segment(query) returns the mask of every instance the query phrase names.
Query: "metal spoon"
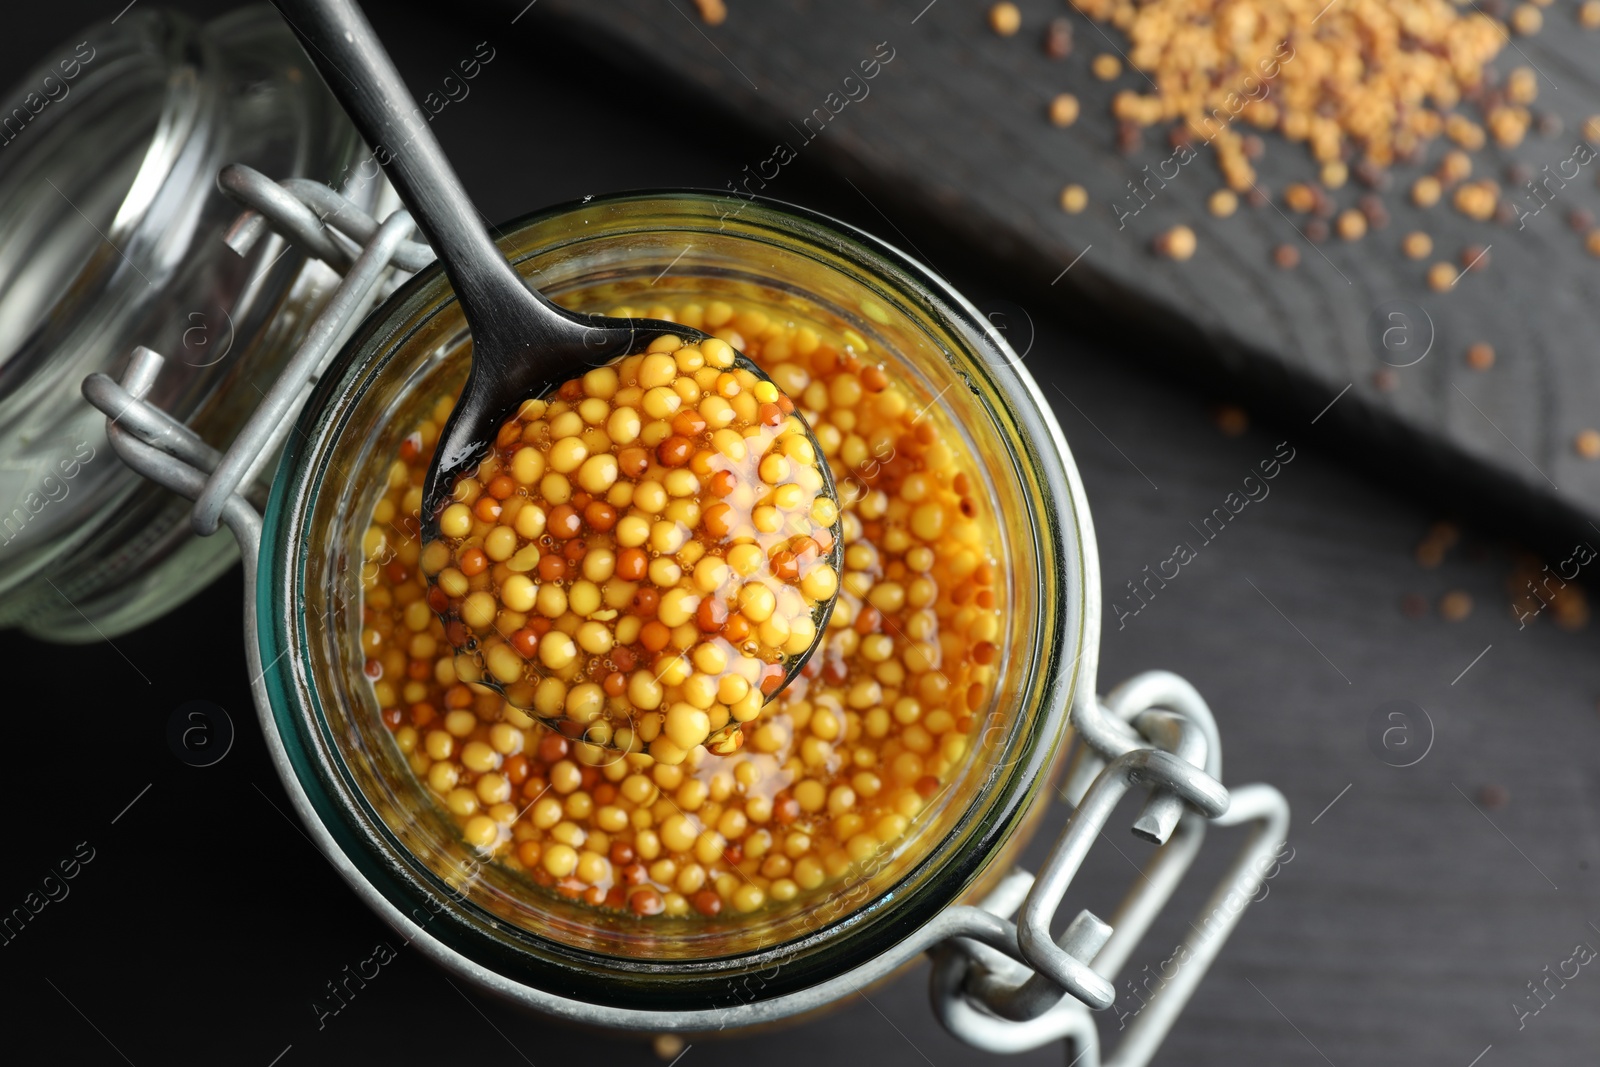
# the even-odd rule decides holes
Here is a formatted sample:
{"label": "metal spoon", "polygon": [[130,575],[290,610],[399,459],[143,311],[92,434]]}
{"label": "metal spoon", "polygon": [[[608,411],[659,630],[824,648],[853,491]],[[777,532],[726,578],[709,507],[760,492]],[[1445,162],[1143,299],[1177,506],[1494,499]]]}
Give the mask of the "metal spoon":
{"label": "metal spoon", "polygon": [[[672,334],[694,345],[709,336],[683,325],[652,319],[626,319],[576,313],[559,307],[534,290],[501,253],[371,26],[352,0],[273,0],[333,93],[351,117],[439,259],[458,300],[472,336],[471,368],[458,402],[443,429],[423,488],[422,541],[439,539],[438,516],[450,502],[457,477],[474,469],[490,450],[499,426],[525,400],[543,396],[583,372],[644,349],[654,338]],[[792,681],[821,641],[836,595],[817,612],[817,637],[804,653],[791,657],[774,695]],[[838,503],[834,480],[810,426],[806,425],[824,482],[823,492]],[[837,574],[842,561],[842,532],[836,523],[829,558]],[[741,353],[736,363],[765,381],[771,379]]]}

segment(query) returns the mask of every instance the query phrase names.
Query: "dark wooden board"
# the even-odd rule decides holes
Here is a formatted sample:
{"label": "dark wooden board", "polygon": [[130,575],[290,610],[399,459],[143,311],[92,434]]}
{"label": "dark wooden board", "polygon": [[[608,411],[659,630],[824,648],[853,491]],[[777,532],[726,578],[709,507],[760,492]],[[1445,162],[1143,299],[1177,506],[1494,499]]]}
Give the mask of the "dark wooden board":
{"label": "dark wooden board", "polygon": [[[1087,343],[1080,322],[1028,300],[1038,329],[1029,362],[1075,450],[1099,533],[1106,597],[1116,595],[1287,436],[1300,450],[1264,502],[1253,506],[1125,628],[1104,635],[1104,683],[1156,666],[1184,672],[1213,703],[1225,736],[1225,780],[1275,782],[1293,803],[1295,857],[1244,920],[1156,1062],[1169,1065],[1445,1067],[1589,1064],[1600,1041],[1600,983],[1589,967],[1520,1032],[1509,1004],[1546,965],[1556,966],[1600,916],[1600,714],[1594,629],[1568,634],[1543,619],[1521,632],[1504,608],[1508,552],[1470,530],[1437,571],[1419,569],[1410,552],[1436,514],[1407,495],[1359,478],[1295,411],[1232,439],[1218,433],[1201,398],[1148,368],[1155,356],[1131,336]],[[344,1065],[352,1063],[661,1064],[642,1041],[569,1031],[448,984],[441,971],[407,952],[320,1029],[310,1002],[389,934],[294,827],[250,711],[237,570],[170,618],[108,644],[67,649],[0,634],[0,663],[10,670],[7,799],[14,806],[0,895],[11,908],[84,839],[97,858],[0,956],[10,1059],[26,1063]],[[413,88],[427,87],[485,38],[501,51],[464,105],[445,111],[435,125],[485,213],[497,219],[575,196],[633,185],[713,184],[768,150],[670,91],[642,64],[631,77],[596,73],[589,53],[549,37],[536,19],[420,5],[371,8],[375,22]],[[920,969],[797,1028],[692,1045],[678,1067],[1063,1065],[1059,1046],[1002,1061],[960,1046],[933,1022]],[[944,254],[900,202],[877,198],[891,220],[799,164],[785,195],[933,250],[955,284],[974,294],[1012,291],[1018,280]],[[1367,748],[1366,721],[1382,703],[1415,700],[1434,716],[1435,747],[1415,768],[1389,768]],[[186,767],[166,747],[168,717],[194,698],[224,706],[239,731],[232,751],[213,768]],[[1091,855],[1068,901],[1106,914],[1142,856],[1131,835],[1113,830]],[[0,48],[15,68],[103,11],[94,0],[57,0]],[[1403,618],[1398,598],[1416,592],[1433,604],[1450,589],[1468,592],[1477,605],[1463,622]],[[635,157],[623,143],[685,120],[700,125],[696,148]],[[1181,899],[1193,908],[1238,832],[1216,832]],[[1166,958],[1183,918],[1166,917],[1133,967]],[[1508,790],[1509,804],[1480,815],[1467,799],[1490,783]],[[571,145],[598,129],[611,141],[552,163],[549,144]],[[1059,804],[1046,812],[1032,860],[1066,818]],[[64,694],[61,679],[91,679],[97,690]],[[219,11],[229,0],[182,0],[195,12]]]}
{"label": "dark wooden board", "polygon": [[[1211,218],[1204,201],[1223,182],[1207,147],[1123,226],[1118,216],[1136,203],[1126,187],[1174,153],[1163,131],[1148,131],[1139,150],[1120,154],[1108,103],[1115,91],[1149,88],[1131,68],[1109,84],[1089,75],[1093,55],[1127,47],[1118,30],[1098,26],[1057,0],[1024,0],[1022,32],[1004,40],[988,30],[980,0],[731,0],[724,25],[703,26],[686,0],[547,0],[533,12],[629,70],[700,90],[706,105],[743,119],[761,136],[844,174],[875,206],[931,223],[1008,268],[1017,292],[1042,295],[1092,328],[1153,334],[1158,365],[1208,382],[1260,407],[1312,417],[1350,386],[1322,421],[1375,465],[1468,508],[1489,501],[1558,546],[1600,517],[1600,464],[1575,454],[1574,434],[1600,422],[1600,363],[1595,342],[1599,265],[1563,220],[1571,208],[1600,212],[1592,162],[1528,225],[1473,222],[1444,204],[1423,212],[1403,192],[1453,144],[1435,140],[1420,165],[1393,169],[1394,185],[1382,195],[1393,221],[1360,241],[1309,243],[1276,205],[1245,208],[1228,220]],[[1544,30],[1505,46],[1495,68],[1531,65],[1543,74],[1533,111],[1562,119],[1560,134],[1530,134],[1519,148],[1476,151],[1474,177],[1494,177],[1510,193],[1509,164],[1555,168],[1571,156],[1585,118],[1600,112],[1600,33],[1576,28],[1576,3],[1544,7]],[[1376,380],[1386,364],[1372,335],[1396,298],[1414,302],[1432,322],[1411,316],[1415,350],[1431,332],[1432,351],[1417,365],[1391,371],[1388,392]],[[1257,181],[1275,200],[1289,182],[1315,179],[1316,170],[1303,147],[1269,134]],[[1427,266],[1473,245],[1489,247],[1488,269],[1467,274],[1447,293],[1432,293],[1423,280]],[[795,182],[767,162],[770,149],[724,180],[781,199],[795,195]],[[824,106],[839,109],[844,82],[884,42],[895,58],[826,124],[802,121]],[[1182,221],[1199,233],[1199,251],[1187,264],[1157,259],[1150,250],[1154,236]],[[1047,19],[1065,14],[1075,24],[1075,46],[1064,62],[1047,59],[1039,42]],[[1082,100],[1082,117],[1071,129],[1055,129],[1044,117],[1049,98],[1069,89]],[[1399,254],[1400,236],[1414,228],[1434,236],[1434,255],[1419,264]],[[1059,210],[1056,197],[1068,181],[1086,186],[1091,206],[1075,218]],[[1487,373],[1467,368],[1463,352],[1478,340],[1493,344],[1499,359]],[[1290,272],[1274,267],[1270,251],[1283,242],[1299,248],[1301,265]],[[1342,209],[1369,190],[1353,179],[1333,196]]]}

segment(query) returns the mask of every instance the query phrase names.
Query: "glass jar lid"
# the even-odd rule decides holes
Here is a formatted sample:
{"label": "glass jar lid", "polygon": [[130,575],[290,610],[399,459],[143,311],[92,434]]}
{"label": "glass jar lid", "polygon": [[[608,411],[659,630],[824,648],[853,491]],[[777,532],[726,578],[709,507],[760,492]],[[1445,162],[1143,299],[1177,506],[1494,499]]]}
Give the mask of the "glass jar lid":
{"label": "glass jar lid", "polygon": [[[130,11],[55,48],[7,94],[0,108],[0,593],[0,623],[62,640],[94,640],[133,628],[169,610],[231,564],[237,553],[228,538],[197,539],[188,532],[187,505],[125,469],[107,446],[103,417],[83,400],[79,384],[92,372],[118,373],[136,344],[152,347],[169,361],[150,399],[223,448],[293,349],[338,276],[274,235],[238,254],[224,239],[239,210],[215,186],[220,167],[237,161],[276,177],[337,181],[362,151],[360,140],[275,12],[264,6],[245,8],[203,25],[169,11]],[[351,195],[370,209],[381,187],[352,185]]]}

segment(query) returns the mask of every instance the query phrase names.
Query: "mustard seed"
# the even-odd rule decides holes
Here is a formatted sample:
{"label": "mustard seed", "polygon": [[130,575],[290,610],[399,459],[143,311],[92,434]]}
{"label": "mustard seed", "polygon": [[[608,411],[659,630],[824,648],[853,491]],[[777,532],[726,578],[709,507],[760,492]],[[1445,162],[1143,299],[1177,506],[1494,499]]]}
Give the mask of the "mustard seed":
{"label": "mustard seed", "polygon": [[991,28],[998,36],[1009,37],[1017,33],[1021,25],[1021,12],[1015,3],[1001,2],[993,5],[989,10],[988,19]]}
{"label": "mustard seed", "polygon": [[1600,459],[1600,430],[1590,428],[1581,431],[1574,437],[1574,450],[1581,457],[1589,460]]}
{"label": "mustard seed", "polygon": [[1049,117],[1052,124],[1058,127],[1069,127],[1079,118],[1080,106],[1077,97],[1070,93],[1062,93],[1053,98],[1049,106]]}
{"label": "mustard seed", "polygon": [[1429,235],[1420,231],[1413,231],[1403,238],[1401,246],[1404,255],[1413,260],[1423,259],[1432,253],[1433,243]]}
{"label": "mustard seed", "polygon": [[1110,81],[1115,79],[1121,74],[1122,68],[1121,60],[1116,56],[1109,53],[1100,53],[1094,57],[1091,63],[1091,70],[1094,76],[1102,81]]}
{"label": "mustard seed", "polygon": [[1073,31],[1071,22],[1065,18],[1059,17],[1051,20],[1047,27],[1044,40],[1044,51],[1049,58],[1059,60],[1070,54],[1073,42]]}
{"label": "mustard seed", "polygon": [[1088,193],[1082,185],[1070,184],[1063,188],[1059,199],[1062,210],[1069,214],[1078,214],[1084,210],[1088,202]]}
{"label": "mustard seed", "polygon": [[1192,257],[1196,251],[1197,241],[1194,231],[1186,225],[1177,225],[1156,238],[1155,247],[1156,254],[1178,261],[1186,261]]}
{"label": "mustard seed", "polygon": [[1486,342],[1478,342],[1469,347],[1466,354],[1466,361],[1469,367],[1475,370],[1483,371],[1491,368],[1495,360],[1495,349]]}

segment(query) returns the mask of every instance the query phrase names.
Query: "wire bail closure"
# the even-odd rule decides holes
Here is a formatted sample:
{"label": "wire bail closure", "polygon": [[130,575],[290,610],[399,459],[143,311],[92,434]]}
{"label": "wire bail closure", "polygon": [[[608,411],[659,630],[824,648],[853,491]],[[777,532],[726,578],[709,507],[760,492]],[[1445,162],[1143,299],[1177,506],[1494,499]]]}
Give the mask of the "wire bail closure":
{"label": "wire bail closure", "polygon": [[[1190,683],[1167,671],[1138,674],[1103,698],[1078,699],[1070,718],[1077,736],[1060,795],[1075,809],[1038,876],[1014,869],[979,904],[951,906],[878,960],[823,984],[842,996],[927,951],[933,959],[930,993],[935,1014],[950,1032],[976,1048],[998,1053],[1021,1052],[1065,1038],[1075,1067],[1143,1067],[1153,1056],[1286,844],[1290,807],[1278,789],[1260,783],[1228,790],[1221,783],[1221,738],[1210,709]],[[237,539],[245,567],[247,653],[257,703],[270,730],[253,599],[264,503],[250,487],[284,441],[312,387],[388,285],[434,260],[430,247],[412,239],[413,221],[400,209],[379,221],[331,188],[302,178],[278,183],[243,165],[230,165],[217,176],[221,191],[246,208],[224,238],[241,255],[270,228],[344,275],[302,344],[225,453],[213,448],[185,425],[146,399],[165,361],[158,352],[137,346],[119,381],[99,372],[83,381],[84,397],[107,417],[107,437],[122,460],[136,472],[194,502],[191,521],[195,533],[209,536],[225,524]],[[1102,1058],[1093,1012],[1113,1006],[1117,976],[1175,890],[1203,844],[1207,825],[1252,824],[1250,835],[1178,948],[1184,962],[1140,1007],[1111,1056]],[[1088,852],[1125,794],[1138,786],[1150,792],[1131,831],[1157,847],[1109,922],[1082,909],[1056,938],[1051,924]],[[760,1001],[725,1009],[727,1027],[764,1022]]]}
{"label": "wire bail closure", "polygon": [[[1073,1064],[1083,1067],[1141,1067],[1151,1059],[1282,851],[1287,834],[1290,807],[1280,792],[1269,785],[1221,786],[1221,740],[1209,707],[1189,683],[1170,672],[1152,671],[1133,677],[1101,700],[1082,700],[1073,711],[1076,746],[1061,794],[1075,809],[1038,876],[1014,869],[980,905],[1017,929],[1017,954],[960,937],[936,950],[930,988],[935,1013],[949,1030],[972,1046],[999,1053],[1016,1053],[1066,1038]],[[1190,926],[1192,932],[1172,955],[1183,962],[1141,1005],[1125,1028],[1125,1035],[1109,1057],[1102,1058],[1093,1011],[1111,1007],[1116,998],[1114,980],[1171,897],[1201,847],[1208,822],[1223,826],[1252,823],[1251,835]],[[1089,849],[1107,826],[1120,799],[1135,786],[1147,786],[1151,793],[1132,829],[1135,836],[1159,846],[1108,923],[1086,910],[1080,911],[1056,940],[1049,935],[1052,921]]]}

